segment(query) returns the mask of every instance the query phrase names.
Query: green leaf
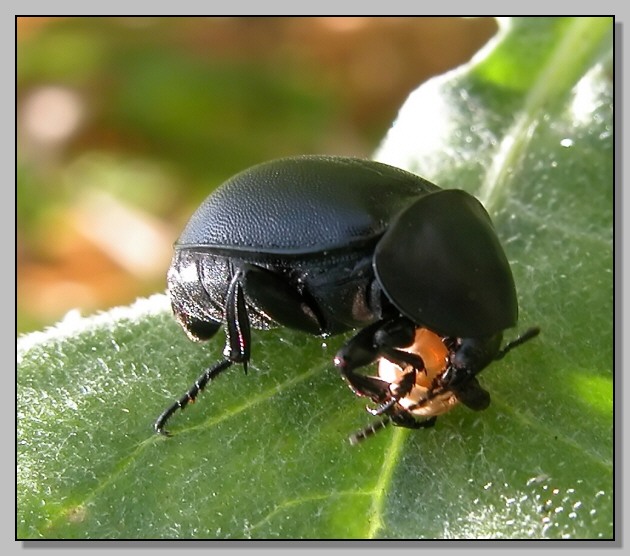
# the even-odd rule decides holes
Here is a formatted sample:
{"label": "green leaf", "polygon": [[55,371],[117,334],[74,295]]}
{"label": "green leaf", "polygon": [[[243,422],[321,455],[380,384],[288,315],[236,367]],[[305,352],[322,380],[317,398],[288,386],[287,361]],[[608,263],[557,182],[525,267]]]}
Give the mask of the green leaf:
{"label": "green leaf", "polygon": [[500,35],[468,65],[424,84],[410,96],[376,158],[411,169],[445,187],[461,187],[477,195],[489,209],[513,268],[520,301],[520,331],[533,324],[541,326],[542,335],[488,368],[480,378],[494,400],[489,409],[479,414],[458,406],[429,430],[388,429],[353,448],[346,437],[370,421],[361,401],[345,387],[330,361],[346,337],[317,339],[287,330],[254,331],[253,360],[247,377],[236,367],[208,386],[196,404],[172,419],[170,439],[152,434],[152,422],[204,369],[221,357],[221,338],[202,346],[189,342],[170,314],[163,294],[89,318],[70,315],[54,328],[22,337],[18,342],[18,538],[432,538],[613,538],[613,274],[612,251],[613,183],[612,18],[525,18],[501,21]]}

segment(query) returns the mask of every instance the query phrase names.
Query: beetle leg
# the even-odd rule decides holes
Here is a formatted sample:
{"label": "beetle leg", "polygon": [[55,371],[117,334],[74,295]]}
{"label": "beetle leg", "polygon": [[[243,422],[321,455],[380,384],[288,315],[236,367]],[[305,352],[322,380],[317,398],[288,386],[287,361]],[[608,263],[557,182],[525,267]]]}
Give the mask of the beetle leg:
{"label": "beetle leg", "polygon": [[163,428],[172,415],[179,409],[183,410],[189,403],[194,403],[197,396],[205,387],[208,382],[212,380],[222,372],[231,366],[233,362],[228,360],[224,360],[214,366],[209,368],[200,376],[183,396],[164,411],[155,422],[154,427],[155,432],[168,436],[171,434]]}
{"label": "beetle leg", "polygon": [[426,428],[430,428],[434,426],[437,420],[436,416],[423,420],[416,419],[412,414],[407,411],[400,412],[397,412],[391,415],[391,420],[394,425],[406,428],[415,429]]}
{"label": "beetle leg", "polygon": [[379,357],[383,357],[403,368],[410,366],[419,371],[424,371],[424,362],[419,355],[398,349],[411,346],[414,342],[416,330],[416,325],[411,321],[405,318],[398,318],[385,322],[374,334],[374,342],[378,351]]}
{"label": "beetle leg", "polygon": [[379,378],[362,375],[356,372],[358,368],[374,363],[379,357],[384,357],[403,367],[410,365],[417,370],[424,370],[424,364],[421,358],[417,355],[406,352],[395,348],[406,347],[412,344],[415,333],[415,325],[406,318],[397,318],[385,321],[378,321],[362,329],[345,344],[337,353],[334,360],[348,386],[358,395],[368,397],[375,403],[384,404],[383,408],[376,408],[378,414],[385,412],[399,399],[409,393],[415,381],[415,372],[411,372],[409,385],[405,380],[402,388],[398,388],[396,392],[392,392],[390,383]]}
{"label": "beetle leg", "polygon": [[416,371],[426,372],[425,369],[424,362],[420,356],[416,354],[393,348],[386,346],[380,346],[379,348],[380,354],[379,355],[392,362],[404,369],[405,367],[409,366],[413,367]]}
{"label": "beetle leg", "polygon": [[[380,404],[385,404],[391,398],[390,383],[377,377],[362,375],[346,368],[341,370],[342,376],[350,388],[357,396],[368,397],[375,403]],[[373,410],[365,408],[369,411]]]}
{"label": "beetle leg", "polygon": [[349,439],[350,445],[356,445],[361,442],[382,430],[390,424],[401,427],[413,429],[428,428],[432,427],[436,424],[437,417],[432,417],[426,420],[420,421],[415,418],[407,411],[401,411],[399,412],[394,412],[383,415],[380,419],[372,423],[350,435]]}
{"label": "beetle leg", "polygon": [[356,445],[366,439],[383,429],[392,422],[391,415],[384,415],[382,418],[372,423],[350,435],[349,441],[351,445]]}
{"label": "beetle leg", "polygon": [[237,271],[230,282],[226,298],[226,346],[224,352],[225,359],[214,366],[207,369],[195,382],[183,396],[169,407],[159,416],[154,425],[154,430],[159,434],[170,435],[164,427],[172,415],[179,409],[183,410],[189,403],[193,403],[198,395],[210,381],[235,363],[241,363],[246,371],[250,356],[250,345],[251,339],[249,318],[247,314],[242,286],[240,282],[242,275],[242,271]]}
{"label": "beetle leg", "polygon": [[250,359],[251,345],[251,339],[250,324],[245,303],[241,281],[243,274],[239,269],[234,275],[231,281],[227,292],[226,303],[226,346],[224,350],[224,356],[232,362],[238,363],[242,363],[246,373],[247,371],[247,365]]}
{"label": "beetle leg", "polygon": [[362,329],[345,344],[337,353],[334,359],[334,363],[340,371],[342,377],[354,393],[359,396],[369,397],[376,403],[384,403],[389,397],[389,383],[378,378],[361,375],[354,370],[374,362],[379,358],[379,351],[374,342],[374,334],[383,325],[383,321],[379,321]]}
{"label": "beetle leg", "polygon": [[390,413],[400,399],[406,397],[411,392],[416,380],[416,370],[412,370],[405,373],[398,383],[388,383],[390,395],[390,399],[375,408],[366,408],[369,413],[375,416]]}

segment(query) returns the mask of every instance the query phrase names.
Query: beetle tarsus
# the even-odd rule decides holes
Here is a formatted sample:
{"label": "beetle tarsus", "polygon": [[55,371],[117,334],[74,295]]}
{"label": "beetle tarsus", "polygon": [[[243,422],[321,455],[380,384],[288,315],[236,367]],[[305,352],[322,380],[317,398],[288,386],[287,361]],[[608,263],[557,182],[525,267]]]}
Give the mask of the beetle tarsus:
{"label": "beetle tarsus", "polygon": [[222,372],[231,366],[234,362],[226,359],[214,366],[209,368],[199,377],[182,397],[166,409],[158,418],[154,424],[154,429],[156,433],[166,436],[172,436],[165,428],[166,424],[173,414],[178,410],[183,410],[189,403],[193,403],[200,392],[204,389],[207,384]]}
{"label": "beetle tarsus", "polygon": [[398,402],[398,398],[392,397],[386,402],[382,404],[375,408],[370,407],[366,405],[366,411],[373,416],[379,416],[388,413]]}
{"label": "beetle tarsus", "polygon": [[358,444],[368,438],[374,435],[381,430],[388,426],[392,421],[390,415],[385,415],[380,419],[372,423],[349,436],[348,441],[349,439],[350,444],[354,446]]}
{"label": "beetle tarsus", "polygon": [[437,417],[433,417],[423,420],[418,420],[412,417],[409,413],[405,412],[391,411],[393,412],[382,415],[380,419],[370,424],[349,436],[348,441],[354,446],[381,431],[391,424],[395,426],[412,429],[431,428],[436,425]]}

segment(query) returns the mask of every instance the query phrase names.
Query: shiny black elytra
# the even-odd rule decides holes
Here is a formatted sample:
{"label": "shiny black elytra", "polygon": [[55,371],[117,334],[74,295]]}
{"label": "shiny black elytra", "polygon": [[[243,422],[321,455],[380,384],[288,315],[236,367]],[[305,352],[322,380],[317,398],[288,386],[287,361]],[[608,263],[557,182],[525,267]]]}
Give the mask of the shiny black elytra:
{"label": "shiny black elytra", "polygon": [[397,399],[407,393],[356,371],[381,357],[422,370],[422,358],[401,350],[412,343],[415,330],[423,326],[453,341],[440,388],[450,388],[467,407],[484,410],[490,399],[474,377],[509,348],[501,350],[502,332],[517,323],[517,298],[511,270],[487,212],[473,196],[461,190],[444,190],[413,174],[375,161],[329,156],[306,156],[276,160],[255,166],[229,179],[205,200],[192,217],[177,242],[168,277],[168,289],[174,315],[192,341],[210,340],[223,325],[227,334],[223,360],[205,371],[182,397],[163,412],[154,424],[155,431],[166,435],[165,425],[174,412],[192,402],[207,383],[236,362],[246,369],[250,358],[250,326],[261,330],[281,325],[315,335],[325,336],[360,329],[337,354],[334,361],[347,385],[358,395],[371,398],[396,425],[414,428],[426,426],[395,406]]}

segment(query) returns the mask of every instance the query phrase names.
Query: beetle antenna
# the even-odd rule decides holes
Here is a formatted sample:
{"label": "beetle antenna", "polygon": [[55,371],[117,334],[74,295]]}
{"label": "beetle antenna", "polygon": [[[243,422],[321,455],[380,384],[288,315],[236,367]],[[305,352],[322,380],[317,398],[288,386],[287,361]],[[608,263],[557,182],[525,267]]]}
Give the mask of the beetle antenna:
{"label": "beetle antenna", "polygon": [[499,352],[495,358],[495,360],[499,360],[503,358],[508,352],[522,344],[537,336],[540,332],[540,327],[531,327],[523,334],[512,341],[507,343]]}
{"label": "beetle antenna", "polygon": [[387,427],[392,421],[390,415],[384,415],[382,418],[374,422],[362,429],[350,435],[349,440],[350,444],[354,446],[358,444],[368,438],[372,436],[381,430]]}

